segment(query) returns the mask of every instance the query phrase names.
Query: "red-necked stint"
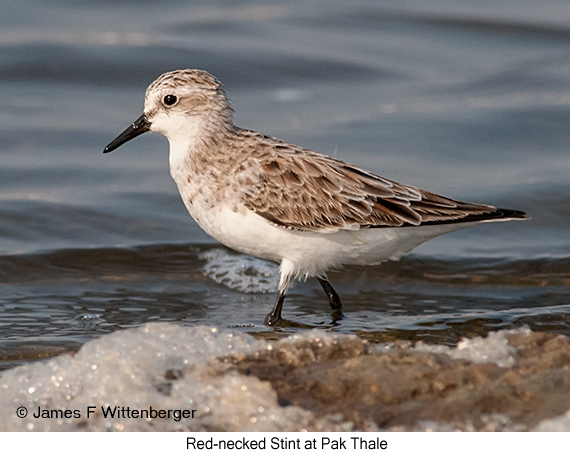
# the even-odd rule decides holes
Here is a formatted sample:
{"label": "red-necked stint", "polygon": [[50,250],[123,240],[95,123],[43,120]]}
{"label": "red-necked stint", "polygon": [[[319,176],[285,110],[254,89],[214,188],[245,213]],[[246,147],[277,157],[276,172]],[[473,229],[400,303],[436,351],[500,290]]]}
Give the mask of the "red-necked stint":
{"label": "red-necked stint", "polygon": [[498,208],[489,205],[458,201],[381,177],[344,162],[262,134],[235,126],[229,101],[221,84],[213,75],[201,70],[187,69],[165,73],[150,85],[145,94],[144,114],[105,148],[107,154],[129,140],[147,131],[162,133],[168,139],[170,147],[170,171],[186,207],[193,218],[211,237],[234,250],[279,263],[280,279],[276,303],[265,319],[265,325],[274,325],[280,320],[284,298],[292,278],[302,279],[316,277],[327,294],[335,319],[342,318],[342,303],[327,278],[327,271],[345,265],[375,265],[385,261],[398,259],[422,243],[443,234],[479,224],[525,218],[525,212]]}

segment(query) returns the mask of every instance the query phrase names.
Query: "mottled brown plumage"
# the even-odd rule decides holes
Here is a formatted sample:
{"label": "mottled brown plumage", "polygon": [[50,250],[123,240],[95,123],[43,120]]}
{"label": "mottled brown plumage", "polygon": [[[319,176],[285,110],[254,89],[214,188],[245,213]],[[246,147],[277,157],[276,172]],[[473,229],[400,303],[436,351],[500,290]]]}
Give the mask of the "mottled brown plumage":
{"label": "mottled brown plumage", "polygon": [[423,190],[386,179],[336,159],[292,145],[285,145],[279,140],[240,129],[236,135],[249,142],[251,149],[250,158],[262,162],[254,180],[244,190],[242,197],[243,205],[274,224],[296,230],[307,231],[413,226],[459,221],[480,221],[485,219],[498,218],[503,214],[495,206],[457,201]]}

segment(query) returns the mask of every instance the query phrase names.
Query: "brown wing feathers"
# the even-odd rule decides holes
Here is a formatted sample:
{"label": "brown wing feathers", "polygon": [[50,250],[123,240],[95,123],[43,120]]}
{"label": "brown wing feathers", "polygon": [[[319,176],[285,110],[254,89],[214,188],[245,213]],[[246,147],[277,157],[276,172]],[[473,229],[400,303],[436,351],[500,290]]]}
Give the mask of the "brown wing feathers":
{"label": "brown wing feathers", "polygon": [[278,145],[281,149],[266,153],[261,161],[258,185],[245,191],[242,199],[245,205],[267,220],[284,227],[302,230],[317,230],[325,228],[353,229],[357,228],[413,226],[454,222],[475,221],[513,216],[522,217],[522,212],[506,211],[487,205],[455,201],[439,195],[394,182],[329,157],[308,151]]}

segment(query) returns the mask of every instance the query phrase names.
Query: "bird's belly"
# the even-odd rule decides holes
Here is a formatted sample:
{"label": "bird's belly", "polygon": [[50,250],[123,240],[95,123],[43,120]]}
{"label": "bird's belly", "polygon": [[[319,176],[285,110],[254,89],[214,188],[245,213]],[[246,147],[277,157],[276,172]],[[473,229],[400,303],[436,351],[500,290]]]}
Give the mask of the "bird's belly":
{"label": "bird's belly", "polygon": [[210,236],[221,243],[237,251],[265,259],[281,262],[281,247],[276,236],[280,235],[278,231],[264,220],[253,213],[247,212],[238,212],[227,206],[214,206],[207,209],[196,209],[189,207],[188,211],[201,228]]}
{"label": "bird's belly", "polygon": [[237,251],[264,259],[280,262],[286,259],[291,263],[296,277],[310,277],[320,275],[332,268],[337,268],[343,265],[374,265],[389,260],[397,260],[422,243],[439,235],[468,226],[468,224],[395,228],[368,228],[354,231],[342,230],[324,232],[292,230],[274,225],[253,212],[242,207],[214,206],[207,209],[197,209],[193,206],[187,206],[191,215],[206,233],[221,243]]}

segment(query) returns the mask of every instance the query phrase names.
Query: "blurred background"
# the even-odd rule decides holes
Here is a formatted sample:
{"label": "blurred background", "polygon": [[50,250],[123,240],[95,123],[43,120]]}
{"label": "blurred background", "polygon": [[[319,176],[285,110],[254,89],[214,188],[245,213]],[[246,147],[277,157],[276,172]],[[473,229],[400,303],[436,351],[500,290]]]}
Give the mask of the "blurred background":
{"label": "blurred background", "polygon": [[[87,340],[115,330],[154,321],[234,327],[269,338],[306,328],[325,327],[341,332],[355,332],[377,343],[401,338],[451,344],[463,336],[484,335],[490,330],[527,324],[535,330],[568,333],[570,306],[570,180],[570,3],[561,0],[493,2],[484,0],[312,1],[136,1],[4,0],[0,8],[0,343],[1,368],[74,349]],[[316,281],[296,284],[286,302],[284,316],[301,324],[272,331],[261,325],[275,298],[276,266],[227,251],[203,233],[186,212],[168,172],[168,143],[162,136],[144,135],[107,156],[102,148],[141,114],[145,88],[163,72],[187,67],[208,70],[223,82],[237,114],[235,123],[353,163],[389,178],[456,198],[528,211],[531,221],[484,226],[444,236],[422,246],[400,262],[329,275],[344,301],[348,318],[331,326],[327,301]]]}

